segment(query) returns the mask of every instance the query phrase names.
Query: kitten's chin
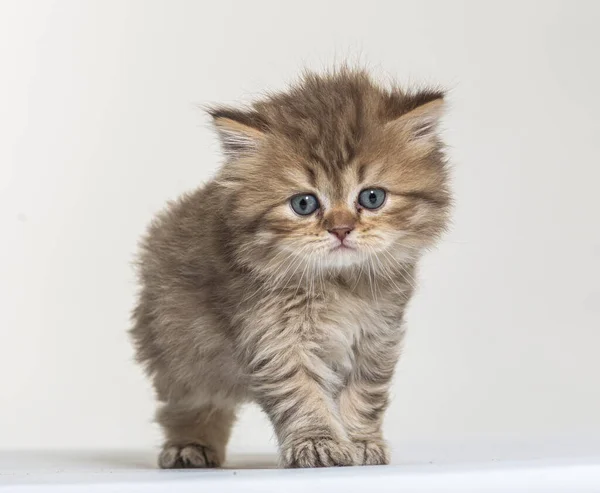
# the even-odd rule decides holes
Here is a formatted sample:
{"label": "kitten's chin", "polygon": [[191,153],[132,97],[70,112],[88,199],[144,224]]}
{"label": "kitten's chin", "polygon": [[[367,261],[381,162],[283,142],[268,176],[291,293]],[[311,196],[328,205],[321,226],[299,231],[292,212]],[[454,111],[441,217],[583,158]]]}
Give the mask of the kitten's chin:
{"label": "kitten's chin", "polygon": [[393,269],[399,265],[406,263],[413,263],[419,256],[421,250],[413,246],[400,246],[396,245],[396,248],[390,249],[378,247],[363,248],[353,246],[349,247],[341,246],[335,247],[328,251],[324,256],[322,267],[334,270],[355,268],[362,269],[366,265],[368,269],[376,269],[381,266],[384,269]]}
{"label": "kitten's chin", "polygon": [[364,256],[360,256],[356,248],[352,248],[341,245],[334,248],[327,253],[325,260],[327,267],[336,269],[357,266],[362,261],[364,261]]}

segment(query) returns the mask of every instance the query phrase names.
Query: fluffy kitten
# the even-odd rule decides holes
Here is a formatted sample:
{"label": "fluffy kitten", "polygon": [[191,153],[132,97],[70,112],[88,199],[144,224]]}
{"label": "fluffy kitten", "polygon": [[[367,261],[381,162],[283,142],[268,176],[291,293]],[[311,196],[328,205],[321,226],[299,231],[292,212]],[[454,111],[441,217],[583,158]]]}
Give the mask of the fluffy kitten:
{"label": "fluffy kitten", "polygon": [[434,243],[446,226],[450,199],[444,155],[435,129],[443,108],[443,93],[429,90],[412,92],[378,86],[362,71],[341,70],[324,76],[309,74],[288,91],[260,100],[247,109],[217,108],[211,111],[227,159],[213,180],[171,204],[153,221],[143,241],[139,260],[140,296],[133,314],[133,334],[138,357],[152,377],[161,406],[156,416],[167,437],[158,461],[161,468],[221,466],[238,406],[247,400],[258,403],[273,423],[284,467],[310,467],[389,463],[389,456],[382,434],[382,421],[404,331],[402,314],[412,293],[415,265],[422,251]]}

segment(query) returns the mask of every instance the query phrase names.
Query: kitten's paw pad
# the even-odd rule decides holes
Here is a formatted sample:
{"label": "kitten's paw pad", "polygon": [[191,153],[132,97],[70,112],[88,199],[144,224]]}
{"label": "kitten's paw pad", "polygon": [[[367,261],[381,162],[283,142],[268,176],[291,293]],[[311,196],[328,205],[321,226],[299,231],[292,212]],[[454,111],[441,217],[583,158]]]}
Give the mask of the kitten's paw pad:
{"label": "kitten's paw pad", "polygon": [[353,454],[351,449],[347,444],[339,443],[333,440],[325,438],[312,438],[297,442],[292,445],[285,448],[282,453],[283,467],[294,468],[329,467],[338,466],[349,466],[354,464]]}
{"label": "kitten's paw pad", "polygon": [[381,441],[357,441],[355,443],[357,451],[357,463],[364,465],[385,465],[389,464],[389,452],[385,443]]}
{"label": "kitten's paw pad", "polygon": [[212,468],[220,466],[220,462],[215,452],[209,448],[199,444],[189,444],[185,445],[169,445],[164,447],[159,456],[158,462],[160,467],[164,469],[197,468]]}

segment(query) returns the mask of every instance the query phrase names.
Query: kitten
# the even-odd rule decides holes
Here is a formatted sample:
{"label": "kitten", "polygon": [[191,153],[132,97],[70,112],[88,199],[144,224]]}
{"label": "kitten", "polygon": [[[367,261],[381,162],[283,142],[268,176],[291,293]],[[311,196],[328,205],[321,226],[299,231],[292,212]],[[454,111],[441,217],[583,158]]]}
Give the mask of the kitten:
{"label": "kitten", "polygon": [[288,91],[267,97],[246,109],[220,107],[210,110],[227,160],[212,181],[170,204],[152,223],[142,243],[139,260],[140,296],[133,313],[133,335],[139,359],[151,376],[161,405],[156,417],[165,432],[165,443],[158,460],[161,468],[218,467],[225,461],[225,450],[239,405],[249,400],[258,403],[274,425],[284,467],[314,467],[388,463],[389,455],[382,433],[382,419],[388,403],[388,392],[401,347],[404,310],[413,290],[416,261],[446,228],[450,202],[447,169],[436,126],[443,109],[443,93],[430,90],[411,92],[378,86],[363,72],[344,69],[325,75],[308,74]]}

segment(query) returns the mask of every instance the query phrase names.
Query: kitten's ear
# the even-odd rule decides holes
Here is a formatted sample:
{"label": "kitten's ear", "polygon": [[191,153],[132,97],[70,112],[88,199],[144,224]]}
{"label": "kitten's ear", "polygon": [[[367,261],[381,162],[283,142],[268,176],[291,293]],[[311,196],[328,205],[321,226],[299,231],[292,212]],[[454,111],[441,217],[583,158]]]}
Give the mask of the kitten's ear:
{"label": "kitten's ear", "polygon": [[251,111],[247,111],[225,108],[216,108],[208,110],[212,118],[220,139],[223,151],[227,157],[234,159],[253,152],[264,138],[267,127],[265,120],[258,113]]}
{"label": "kitten's ear", "polygon": [[445,104],[442,92],[423,92],[412,96],[403,98],[403,102],[404,108],[409,108],[409,110],[388,122],[385,126],[396,132],[400,132],[406,136],[414,144],[429,147],[436,143],[438,124],[445,111]]}

